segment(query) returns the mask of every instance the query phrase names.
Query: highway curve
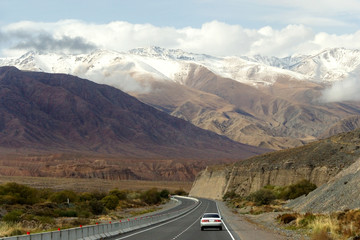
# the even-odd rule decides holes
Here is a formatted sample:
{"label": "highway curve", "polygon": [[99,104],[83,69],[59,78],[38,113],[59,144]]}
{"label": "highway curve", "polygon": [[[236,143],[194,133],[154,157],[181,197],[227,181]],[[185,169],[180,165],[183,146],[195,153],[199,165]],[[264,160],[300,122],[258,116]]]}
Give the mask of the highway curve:
{"label": "highway curve", "polygon": [[[204,212],[218,212],[218,208],[216,202],[208,199],[199,199],[199,203],[198,206],[186,214],[174,219],[162,223],[138,230],[116,236],[111,239],[122,240],[120,239],[133,240],[189,240],[193,239],[200,240],[238,240],[240,239],[229,227],[225,219],[225,225],[222,231],[209,229],[210,230],[201,231],[199,221]],[[182,204],[177,207],[181,208],[193,203],[193,200],[185,199],[181,198]]]}

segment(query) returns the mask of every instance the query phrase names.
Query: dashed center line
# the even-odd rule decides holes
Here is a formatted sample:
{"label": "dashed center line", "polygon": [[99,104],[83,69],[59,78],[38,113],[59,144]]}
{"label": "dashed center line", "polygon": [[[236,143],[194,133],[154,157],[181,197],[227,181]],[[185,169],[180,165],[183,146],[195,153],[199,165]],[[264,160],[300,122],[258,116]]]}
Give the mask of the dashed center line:
{"label": "dashed center line", "polygon": [[[171,239],[174,240],[176,239],[184,233],[197,222],[198,222],[201,217],[200,215],[200,217],[196,219],[193,223],[180,233],[173,238]],[[209,205],[209,203],[208,203],[205,211],[205,213]]]}

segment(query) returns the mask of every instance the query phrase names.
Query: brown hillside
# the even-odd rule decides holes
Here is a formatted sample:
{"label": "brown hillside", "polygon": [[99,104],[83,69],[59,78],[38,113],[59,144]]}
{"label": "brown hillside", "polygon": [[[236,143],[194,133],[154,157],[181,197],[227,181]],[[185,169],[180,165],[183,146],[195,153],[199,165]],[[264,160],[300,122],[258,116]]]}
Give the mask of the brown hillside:
{"label": "brown hillside", "polygon": [[[184,161],[178,166],[174,167],[175,162],[171,164],[164,164],[162,168],[167,168],[168,175],[174,175],[175,179],[177,174],[169,173],[173,169],[191,169],[192,162],[197,161],[195,169],[199,169],[213,161],[217,162],[241,159],[264,152],[265,150],[232,141],[227,138],[196,127],[184,120],[169,115],[145,104],[117,89],[105,85],[101,85],[79,78],[63,74],[51,74],[31,72],[23,72],[11,67],[1,67],[0,72],[0,147],[8,152],[29,153],[37,155],[41,152],[50,157],[54,153],[71,153],[67,159],[71,164],[78,165],[80,161],[74,161],[72,154],[84,156],[112,156],[112,160],[106,160],[108,171],[92,172],[92,161],[88,162],[88,173],[84,174],[60,159],[56,165],[49,164],[48,170],[44,170],[47,161],[43,162],[41,166],[34,166],[29,169],[19,167],[12,170],[23,172],[31,171],[30,175],[36,175],[38,170],[50,173],[54,171],[62,176],[90,177],[101,177],[108,172],[115,172],[111,175],[132,176],[131,178],[142,178],[151,179],[157,176],[164,177],[162,173],[141,173],[153,171],[157,168],[146,166],[141,168],[130,159],[138,159],[189,160],[190,166]],[[124,173],[124,165],[138,166],[140,168],[129,173]],[[196,173],[192,172],[189,177],[188,172],[182,178],[191,178]],[[123,159],[128,159],[132,164],[124,164]],[[52,169],[56,167],[59,171]],[[181,170],[187,172],[192,170]]]}
{"label": "brown hillside", "polygon": [[180,83],[157,81],[151,83],[152,91],[134,94],[143,101],[174,116],[184,119],[200,127],[228,137],[236,141],[266,148],[275,149],[283,149],[295,147],[319,139],[328,128],[346,118],[360,113],[360,102],[322,103],[318,100],[325,86],[307,81],[299,81],[284,75],[277,76],[276,82],[272,85],[260,87],[254,87],[236,81],[232,79],[220,77],[202,66],[192,64],[189,73]]}
{"label": "brown hillside", "polygon": [[342,170],[356,161],[360,156],[360,128],[351,132],[339,134],[330,138],[310,143],[300,147],[268,153],[248,159],[239,161],[234,164],[220,167],[209,167],[198,176],[193,186],[191,193],[194,196],[205,197],[204,193],[200,190],[211,187],[206,183],[223,182],[212,190],[217,193],[216,196],[206,195],[206,197],[215,198],[220,198],[228,191],[234,191],[240,195],[245,196],[267,185],[284,186],[295,183],[303,179],[309,180],[319,186],[323,185]]}

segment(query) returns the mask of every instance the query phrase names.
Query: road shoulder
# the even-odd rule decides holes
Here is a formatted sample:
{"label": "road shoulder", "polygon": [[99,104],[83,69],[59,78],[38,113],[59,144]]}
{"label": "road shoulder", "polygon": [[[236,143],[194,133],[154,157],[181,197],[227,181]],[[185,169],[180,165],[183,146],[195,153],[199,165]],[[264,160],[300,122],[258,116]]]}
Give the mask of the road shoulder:
{"label": "road shoulder", "polygon": [[237,239],[246,240],[284,240],[291,239],[283,234],[275,232],[263,225],[259,224],[252,223],[248,220],[247,220],[245,216],[240,215],[233,212],[226,206],[224,202],[220,201],[216,201],[219,209],[222,215],[226,221],[230,226],[233,232],[234,232],[240,237]]}

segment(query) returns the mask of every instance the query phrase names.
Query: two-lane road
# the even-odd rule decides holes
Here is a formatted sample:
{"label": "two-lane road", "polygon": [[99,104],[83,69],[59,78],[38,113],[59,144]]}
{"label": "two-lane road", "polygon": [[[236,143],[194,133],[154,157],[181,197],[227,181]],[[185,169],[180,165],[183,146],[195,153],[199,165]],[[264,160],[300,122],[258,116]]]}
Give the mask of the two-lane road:
{"label": "two-lane road", "polygon": [[[199,199],[200,201],[197,207],[186,214],[175,219],[170,220],[166,222],[146,228],[124,234],[118,236],[112,239],[122,240],[120,239],[133,240],[189,240],[193,239],[200,240],[204,239],[205,240],[230,240],[239,239],[238,237],[234,236],[234,232],[230,230],[225,218],[225,224],[222,231],[214,230],[208,229],[210,230],[201,231],[199,222],[202,215],[206,212],[218,212],[218,208],[215,201],[204,199]],[[193,201],[191,200],[181,199],[185,205],[190,203],[186,201]]]}

